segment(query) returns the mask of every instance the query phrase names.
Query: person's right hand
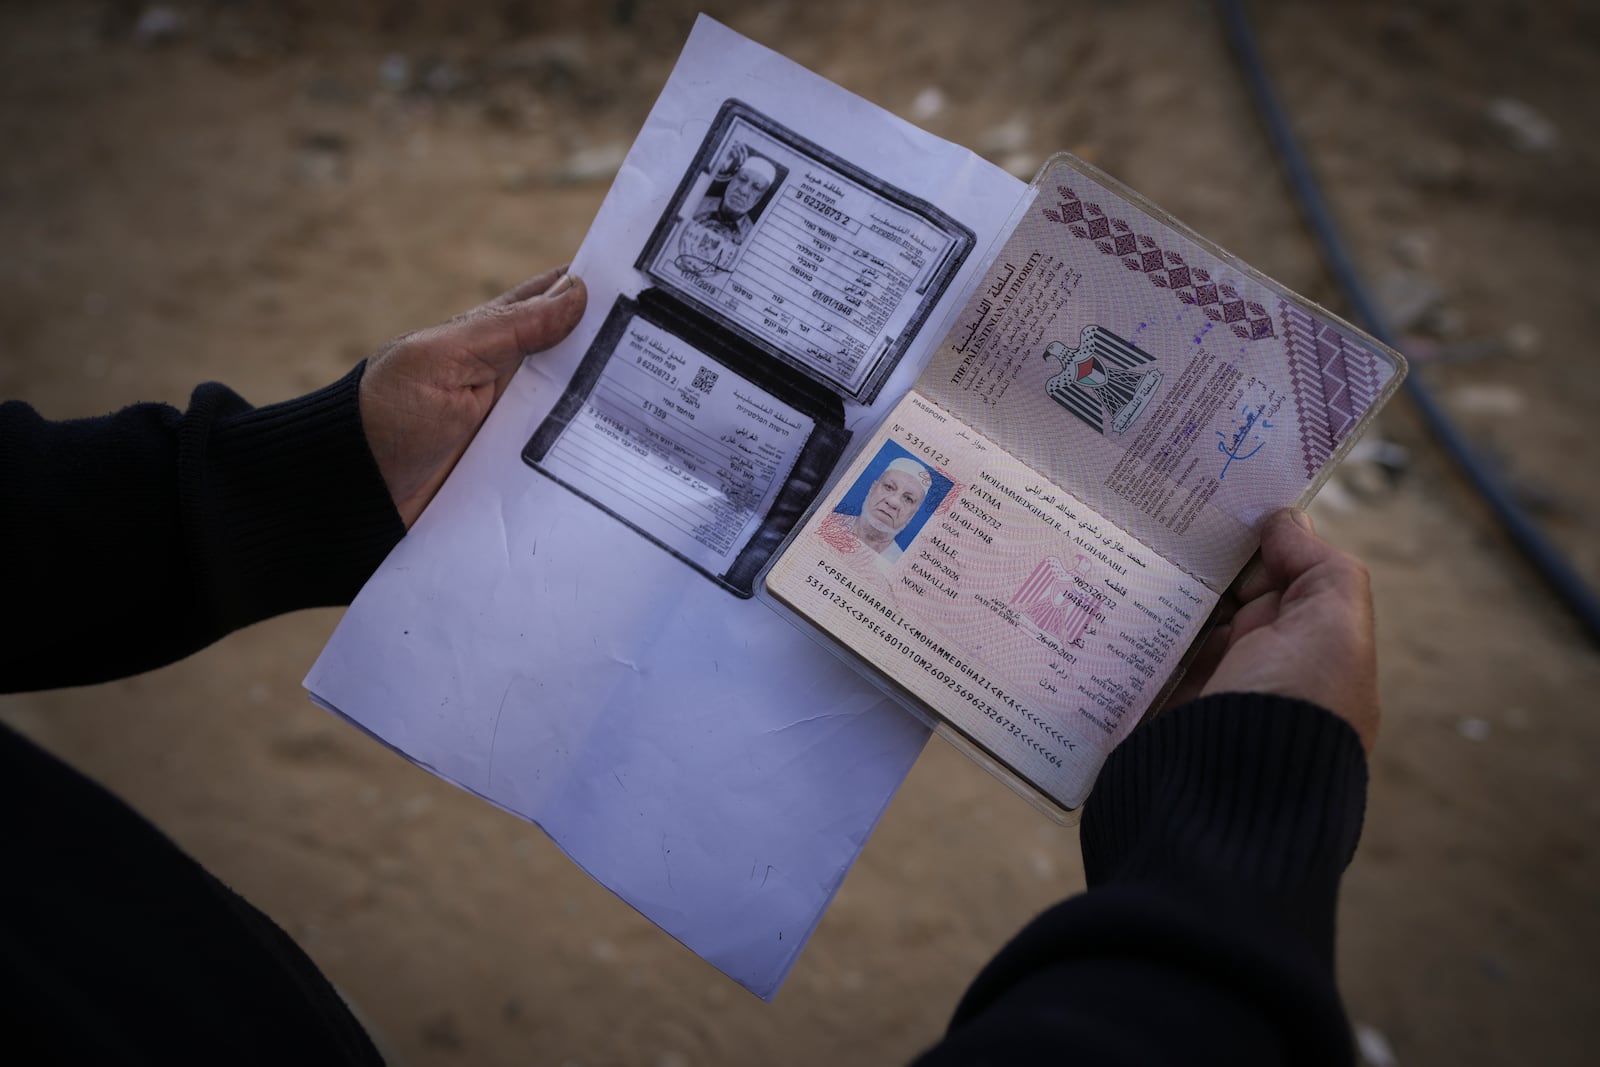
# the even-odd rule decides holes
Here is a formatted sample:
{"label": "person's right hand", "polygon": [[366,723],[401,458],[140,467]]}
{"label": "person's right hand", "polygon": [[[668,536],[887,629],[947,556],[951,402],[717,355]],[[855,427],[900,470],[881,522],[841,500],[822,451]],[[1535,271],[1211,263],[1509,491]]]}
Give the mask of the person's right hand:
{"label": "person's right hand", "polygon": [[1318,538],[1305,511],[1290,508],[1271,515],[1263,529],[1260,566],[1247,569],[1232,593],[1240,605],[1231,619],[1214,630],[1170,704],[1185,696],[1230,692],[1260,692],[1304,699],[1327,709],[1352,725],[1369,753],[1375,742],[1380,716],[1376,676],[1375,634],[1368,572],[1360,561]]}

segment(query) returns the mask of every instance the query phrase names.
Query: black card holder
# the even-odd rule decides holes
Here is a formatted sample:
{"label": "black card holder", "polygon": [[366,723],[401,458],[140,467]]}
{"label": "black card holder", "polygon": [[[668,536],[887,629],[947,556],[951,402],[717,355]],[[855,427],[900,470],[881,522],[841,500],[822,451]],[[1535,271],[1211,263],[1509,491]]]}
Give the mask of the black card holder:
{"label": "black card holder", "polygon": [[[751,598],[756,576],[821,490],[850,442],[842,400],[705,316],[687,309],[671,295],[648,288],[635,299],[619,296],[552,412],[540,423],[522,451],[523,459],[533,468],[626,525],[740,598]],[[712,571],[681,553],[655,531],[623,515],[553,471],[545,461],[590,398],[629,327],[637,318],[671,335],[715,365],[716,372],[752,384],[807,417],[813,424],[792,466],[758,526],[724,570]]]}

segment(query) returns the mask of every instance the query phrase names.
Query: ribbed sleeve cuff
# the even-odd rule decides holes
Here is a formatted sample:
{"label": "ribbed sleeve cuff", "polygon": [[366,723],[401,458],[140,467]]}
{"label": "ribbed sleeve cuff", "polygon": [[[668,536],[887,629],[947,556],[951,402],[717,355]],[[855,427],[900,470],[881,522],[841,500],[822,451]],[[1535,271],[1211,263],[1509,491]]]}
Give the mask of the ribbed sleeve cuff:
{"label": "ribbed sleeve cuff", "polygon": [[181,483],[203,498],[186,510],[192,521],[218,526],[195,534],[190,543],[205,545],[209,557],[202,562],[226,630],[299,608],[347,604],[405,531],[370,449],[361,424],[358,399],[364,362],[334,384],[296,399],[228,415],[217,421],[210,435],[183,442],[183,461],[192,476]]}
{"label": "ribbed sleeve cuff", "polygon": [[1349,1064],[1353,1059],[1348,1027],[1333,979],[1333,919],[1340,876],[1356,845],[1364,802],[1365,762],[1355,731],[1327,711],[1305,702],[1261,695],[1227,693],[1184,705],[1136,731],[1109,759],[1086,807],[1080,835],[1091,889],[1046,911],[1024,929],[979,975],[958,1008],[948,1037],[924,1063],[1051,1063],[1064,1057],[1097,1063],[1248,1063]]}
{"label": "ribbed sleeve cuff", "polygon": [[1354,729],[1326,710],[1307,702],[1258,694],[1233,693],[1209,696],[1181,707],[1136,731],[1109,759],[1086,806],[1080,837],[1089,886],[1113,881],[1121,883],[1187,881],[1198,889],[1226,886],[1278,907],[1331,953],[1332,896],[1359,840],[1365,805],[1366,760]]}

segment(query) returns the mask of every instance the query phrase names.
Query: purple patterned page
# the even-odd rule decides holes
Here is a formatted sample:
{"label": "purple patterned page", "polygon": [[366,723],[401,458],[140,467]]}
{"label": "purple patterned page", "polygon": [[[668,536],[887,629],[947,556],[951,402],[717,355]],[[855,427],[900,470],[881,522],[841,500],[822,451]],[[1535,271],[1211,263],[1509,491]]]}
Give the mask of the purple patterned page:
{"label": "purple patterned page", "polygon": [[1258,524],[1268,512],[1299,501],[1362,421],[1396,386],[1402,364],[1388,349],[1139,204],[1134,194],[1112,188],[1068,158],[1056,157],[1039,183],[1039,196],[1017,226],[916,387],[930,399],[1126,529],[1146,545],[1220,591],[1256,548]]}

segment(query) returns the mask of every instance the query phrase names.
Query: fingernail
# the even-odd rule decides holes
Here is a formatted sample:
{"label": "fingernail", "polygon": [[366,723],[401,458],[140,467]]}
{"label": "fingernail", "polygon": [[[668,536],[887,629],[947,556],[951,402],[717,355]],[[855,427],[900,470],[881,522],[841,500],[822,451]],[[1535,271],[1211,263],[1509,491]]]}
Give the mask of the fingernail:
{"label": "fingernail", "polygon": [[1309,533],[1315,533],[1314,527],[1311,518],[1306,510],[1298,508],[1291,508],[1289,512],[1290,517],[1293,522],[1304,530]]}
{"label": "fingernail", "polygon": [[546,299],[554,300],[562,297],[574,287],[575,275],[567,273],[557,280],[544,294]]}

